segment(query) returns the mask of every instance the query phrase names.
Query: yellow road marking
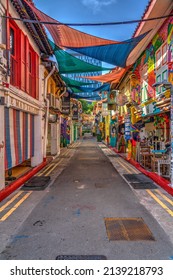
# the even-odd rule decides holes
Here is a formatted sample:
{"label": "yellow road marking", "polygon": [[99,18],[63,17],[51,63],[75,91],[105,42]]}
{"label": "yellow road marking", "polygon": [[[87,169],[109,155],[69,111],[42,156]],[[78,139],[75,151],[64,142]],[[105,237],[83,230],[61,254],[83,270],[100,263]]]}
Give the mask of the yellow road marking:
{"label": "yellow road marking", "polygon": [[124,166],[122,162],[118,162],[118,164],[122,166],[130,175],[132,173]]}
{"label": "yellow road marking", "polygon": [[121,163],[123,160],[123,164],[130,169],[131,169],[131,172],[132,170],[135,174],[139,174],[139,172],[134,168],[132,167],[134,166],[132,166],[126,162],[122,159],[120,159]]}
{"label": "yellow road marking", "polygon": [[173,201],[166,196],[167,195],[162,194],[159,190],[155,190],[155,192],[156,192],[161,196],[168,202],[172,205],[173,205]]}
{"label": "yellow road marking", "polygon": [[58,163],[54,165],[54,167],[50,170],[48,170],[50,171],[46,173],[45,176],[49,175],[59,164],[62,160],[62,158]]}
{"label": "yellow road marking", "polygon": [[40,176],[46,172],[53,164],[54,163],[52,163],[48,165],[42,172],[37,175],[38,176]]}
{"label": "yellow road marking", "polygon": [[18,193],[5,204],[0,208],[0,212],[1,212],[9,205],[18,197],[22,194],[20,193],[23,193],[23,191],[19,191]]}
{"label": "yellow road marking", "polygon": [[31,195],[32,191],[29,192],[21,199],[5,214],[0,220],[0,222],[3,221],[5,221],[18,207]]}
{"label": "yellow road marking", "polygon": [[[38,174],[38,176],[42,176],[41,175],[46,173],[47,174],[46,172],[53,166],[54,166],[54,163],[50,163],[42,172]],[[66,151],[66,152],[61,155],[63,156],[68,155],[70,152],[71,151]]]}
{"label": "yellow road marking", "polygon": [[151,197],[164,209],[173,217],[173,211],[168,208],[160,199],[149,190],[146,190]]}

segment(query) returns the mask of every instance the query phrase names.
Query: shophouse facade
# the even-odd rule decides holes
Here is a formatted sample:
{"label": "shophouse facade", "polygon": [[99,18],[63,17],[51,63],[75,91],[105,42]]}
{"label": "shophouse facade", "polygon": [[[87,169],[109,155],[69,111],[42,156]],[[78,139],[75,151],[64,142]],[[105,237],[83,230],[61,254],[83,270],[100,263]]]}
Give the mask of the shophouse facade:
{"label": "shophouse facade", "polygon": [[[146,42],[146,47],[133,53],[136,55],[136,60],[130,69],[122,78],[119,84],[115,87],[119,91],[119,95],[126,95],[126,102],[122,106],[118,106],[118,112],[116,116],[118,124],[117,135],[118,139],[116,147],[118,152],[127,153],[128,157],[140,162],[145,168],[152,170],[152,159],[153,157],[152,152],[156,151],[166,152],[171,142],[170,135],[170,89],[167,90],[162,87],[155,88],[153,84],[157,82],[167,81],[173,84],[173,17],[164,18],[164,22],[158,24],[158,28],[154,27],[155,33]],[[149,154],[151,154],[151,158],[144,163],[144,161],[140,156],[140,146],[142,145],[150,148]],[[153,3],[156,1],[150,1],[150,3],[145,11],[144,18],[150,17],[152,10],[156,8]],[[171,7],[172,3],[167,3],[170,1],[165,1],[165,13],[172,13]],[[149,27],[148,22],[139,25],[135,32],[135,36],[139,34],[138,32],[141,28],[142,25],[145,30],[145,25]],[[130,123],[130,137],[128,137],[129,133],[129,127],[126,123]],[[156,15],[160,16],[159,11]]]}
{"label": "shophouse facade", "polygon": [[[12,18],[31,18],[35,19],[33,13],[26,5],[24,1],[13,0],[9,1],[1,0],[0,9],[1,16],[7,16],[7,18],[1,18],[2,27],[0,31],[0,39],[1,53],[4,59],[1,59],[0,76],[0,93],[1,101],[0,106],[1,132],[0,141],[1,145],[0,154],[0,189],[5,188],[5,182],[7,177],[13,176],[13,169],[20,165],[27,165],[31,167],[37,166],[43,162],[45,155],[45,148],[47,145],[47,138],[44,137],[48,134],[46,127],[46,108],[50,104],[46,102],[48,90],[46,85],[52,82],[45,80],[46,71],[48,71],[41,58],[43,54],[48,56],[52,54],[52,50],[49,44],[44,28],[40,25],[14,20]],[[62,85],[60,79],[56,87]],[[58,147],[55,149],[58,154]],[[55,78],[55,83],[57,82]]]}

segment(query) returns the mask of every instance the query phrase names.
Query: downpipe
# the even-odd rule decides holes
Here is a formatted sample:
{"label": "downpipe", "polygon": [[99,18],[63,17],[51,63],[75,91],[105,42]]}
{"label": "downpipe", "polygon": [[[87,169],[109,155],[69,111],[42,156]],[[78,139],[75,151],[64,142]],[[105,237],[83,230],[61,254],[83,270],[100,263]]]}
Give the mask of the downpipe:
{"label": "downpipe", "polygon": [[48,130],[48,126],[49,110],[49,99],[47,97],[47,90],[48,80],[53,74],[56,68],[55,65],[54,65],[51,71],[45,79],[44,95],[44,99],[46,107],[45,120],[44,135],[44,139],[43,156],[45,162],[46,160],[46,154],[47,142]]}

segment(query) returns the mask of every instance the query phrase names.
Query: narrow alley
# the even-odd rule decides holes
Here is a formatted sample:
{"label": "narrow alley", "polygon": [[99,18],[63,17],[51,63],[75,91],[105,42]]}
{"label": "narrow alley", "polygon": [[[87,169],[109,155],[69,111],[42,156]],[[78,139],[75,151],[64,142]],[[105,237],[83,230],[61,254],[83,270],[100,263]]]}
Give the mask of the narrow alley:
{"label": "narrow alley", "polygon": [[[77,256],[84,255],[103,256],[109,260],[141,259],[150,260],[172,259],[173,253],[173,233],[171,228],[173,213],[173,204],[172,197],[162,189],[115,153],[105,145],[91,137],[78,141],[70,146],[58,157],[40,172],[40,175],[50,176],[51,180],[44,190],[28,190],[21,188],[0,203],[0,233],[2,237],[0,247],[0,260],[6,260],[10,259],[17,260],[21,259],[26,260],[54,260],[64,255],[68,256],[73,255]],[[136,181],[129,174],[137,177],[143,188],[137,187]]]}

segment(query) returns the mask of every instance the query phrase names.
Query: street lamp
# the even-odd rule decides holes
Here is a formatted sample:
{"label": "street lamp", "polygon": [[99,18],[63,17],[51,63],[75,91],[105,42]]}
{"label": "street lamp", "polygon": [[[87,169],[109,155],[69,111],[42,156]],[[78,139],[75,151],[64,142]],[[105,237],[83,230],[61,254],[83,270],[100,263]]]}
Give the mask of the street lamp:
{"label": "street lamp", "polygon": [[165,80],[161,82],[157,82],[152,85],[154,87],[161,87],[161,86],[165,88],[165,89],[169,89],[170,90],[171,98],[171,107],[170,111],[171,125],[171,130],[170,128],[171,136],[171,164],[170,169],[171,179],[171,183],[170,185],[173,189],[173,84]]}

